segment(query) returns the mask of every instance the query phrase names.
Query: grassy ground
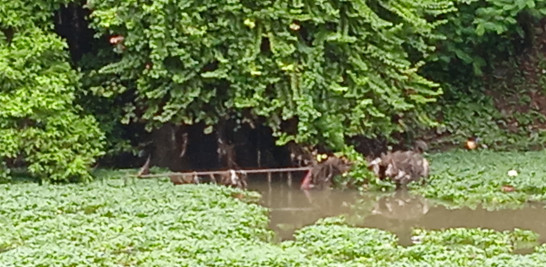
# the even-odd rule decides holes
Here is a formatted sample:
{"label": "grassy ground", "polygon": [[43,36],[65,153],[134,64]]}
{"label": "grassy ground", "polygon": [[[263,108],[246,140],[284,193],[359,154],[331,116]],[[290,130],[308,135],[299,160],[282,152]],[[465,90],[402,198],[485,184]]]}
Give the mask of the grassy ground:
{"label": "grassy ground", "polygon": [[[111,177],[85,185],[54,185],[14,184],[0,185],[0,262],[2,266],[440,266],[539,266],[546,261],[546,245],[531,247],[533,253],[524,255],[512,253],[522,244],[533,244],[536,240],[535,234],[527,231],[502,232],[474,229],[453,229],[442,231],[428,231],[416,230],[414,234],[419,243],[409,247],[399,246],[395,235],[386,231],[346,226],[342,218],[330,218],[298,231],[295,240],[278,243],[271,242],[273,233],[268,228],[267,209],[252,203],[256,196],[233,189],[204,185],[173,186],[165,180],[153,181],[138,180],[125,186],[123,180]],[[436,176],[424,192],[440,187],[440,175]]]}

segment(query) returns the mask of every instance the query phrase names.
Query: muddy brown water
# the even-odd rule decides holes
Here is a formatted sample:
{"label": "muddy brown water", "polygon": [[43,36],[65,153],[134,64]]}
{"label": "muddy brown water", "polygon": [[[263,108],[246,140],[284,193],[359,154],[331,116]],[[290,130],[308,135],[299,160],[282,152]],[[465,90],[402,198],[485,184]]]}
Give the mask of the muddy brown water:
{"label": "muddy brown water", "polygon": [[373,194],[369,193],[360,194],[353,190],[313,190],[306,192],[299,190],[299,179],[294,179],[292,186],[288,186],[285,179],[274,179],[270,185],[263,179],[250,179],[249,189],[257,191],[262,194],[261,204],[270,209],[270,227],[277,232],[278,236],[283,240],[293,239],[294,232],[303,227],[314,223],[321,218],[344,215],[350,224],[359,227],[377,228],[389,231],[397,235],[401,245],[412,245],[411,234],[412,228],[420,228],[434,230],[463,227],[492,229],[500,231],[511,230],[515,228],[531,230],[539,234],[539,243],[546,243],[546,209],[541,206],[530,206],[518,209],[487,210],[482,208],[465,208],[451,209],[441,205],[435,205],[430,201],[419,196],[405,193]]}

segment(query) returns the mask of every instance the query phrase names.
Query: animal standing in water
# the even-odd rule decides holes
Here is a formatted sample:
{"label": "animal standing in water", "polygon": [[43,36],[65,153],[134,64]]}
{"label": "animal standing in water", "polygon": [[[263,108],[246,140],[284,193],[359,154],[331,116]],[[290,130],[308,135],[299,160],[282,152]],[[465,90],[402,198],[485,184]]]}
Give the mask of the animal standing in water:
{"label": "animal standing in water", "polygon": [[342,175],[350,170],[352,164],[344,158],[339,158],[335,156],[331,156],[321,155],[319,160],[315,161],[310,169],[304,178],[301,184],[300,189],[304,190],[308,190],[316,187],[323,188],[332,184],[334,177],[338,175]]}
{"label": "animal standing in water", "polygon": [[169,177],[171,181],[174,185],[189,184],[198,184],[200,183],[199,178],[196,174],[186,174],[178,175],[172,174],[174,175],[170,175]]}
{"label": "animal standing in water", "polygon": [[245,171],[241,170],[235,170],[231,169],[226,172],[222,174],[221,175],[220,184],[222,184],[229,187],[235,187],[243,189],[247,189],[247,174]]}
{"label": "animal standing in water", "polygon": [[396,184],[396,189],[405,188],[407,184],[414,181],[418,181],[422,178],[428,177],[429,173],[429,162],[423,157],[422,153],[427,149],[427,145],[422,141],[417,141],[413,151],[401,151],[389,152],[377,158],[370,162],[369,166],[374,173],[382,180],[388,178]]}

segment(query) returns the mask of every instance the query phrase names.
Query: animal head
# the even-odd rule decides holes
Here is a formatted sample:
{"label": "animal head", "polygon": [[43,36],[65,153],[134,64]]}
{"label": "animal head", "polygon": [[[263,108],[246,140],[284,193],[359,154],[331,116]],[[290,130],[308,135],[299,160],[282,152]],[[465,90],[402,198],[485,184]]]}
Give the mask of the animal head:
{"label": "animal head", "polygon": [[427,143],[421,140],[417,140],[414,145],[414,150],[419,153],[423,153],[427,151],[428,150],[428,146]]}

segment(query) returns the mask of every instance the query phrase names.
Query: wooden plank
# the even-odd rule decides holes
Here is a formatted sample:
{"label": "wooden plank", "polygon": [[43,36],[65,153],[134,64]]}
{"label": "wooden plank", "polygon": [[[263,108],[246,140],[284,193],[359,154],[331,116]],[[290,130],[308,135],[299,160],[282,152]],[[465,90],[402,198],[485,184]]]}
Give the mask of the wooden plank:
{"label": "wooden plank", "polygon": [[[224,174],[231,170],[217,170],[215,171],[199,171],[177,172],[172,172],[157,174],[152,174],[137,176],[139,175],[130,175],[130,176],[139,178],[144,179],[161,177],[178,176],[194,175],[201,176],[213,175]],[[244,172],[247,174],[272,173],[294,172],[305,171],[309,171],[312,167],[291,167],[289,168],[282,168],[260,169],[239,169],[233,171],[240,172]]]}

